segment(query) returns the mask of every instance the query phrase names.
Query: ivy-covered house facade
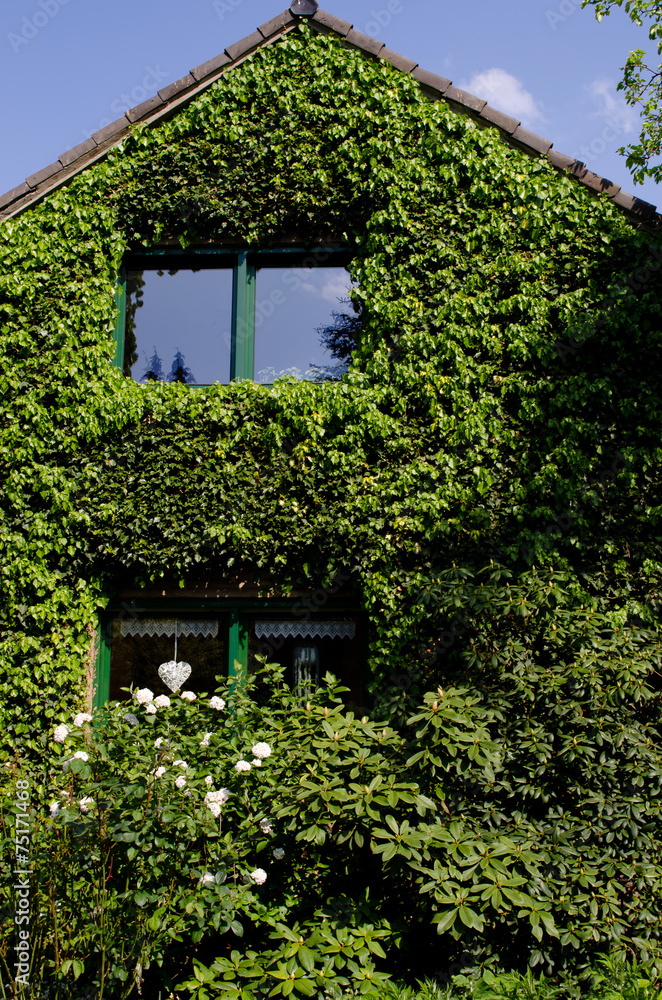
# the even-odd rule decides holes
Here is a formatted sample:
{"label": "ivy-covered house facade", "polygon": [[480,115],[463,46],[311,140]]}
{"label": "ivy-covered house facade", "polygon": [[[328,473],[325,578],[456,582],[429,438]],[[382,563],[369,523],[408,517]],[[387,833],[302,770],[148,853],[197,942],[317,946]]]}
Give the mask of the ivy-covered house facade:
{"label": "ivy-covered house facade", "polygon": [[562,684],[578,671],[642,688],[659,662],[660,361],[659,218],[653,207],[621,191],[512,119],[305,0],[290,8],[0,197],[0,313],[3,392],[2,696],[10,738],[26,739],[28,705],[50,727],[70,708],[126,696],[126,688],[214,690],[217,678],[265,657],[284,663],[291,684],[309,687],[331,670],[347,685],[352,706],[397,716],[420,685],[463,681],[484,694],[511,685],[514,701],[536,702],[536,684]]}

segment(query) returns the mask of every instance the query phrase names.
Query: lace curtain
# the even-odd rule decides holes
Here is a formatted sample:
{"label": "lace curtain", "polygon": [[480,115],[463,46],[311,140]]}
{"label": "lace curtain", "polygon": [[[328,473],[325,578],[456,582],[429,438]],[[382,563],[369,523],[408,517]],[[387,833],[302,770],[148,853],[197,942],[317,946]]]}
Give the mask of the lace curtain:
{"label": "lace curtain", "polygon": [[262,620],[256,621],[255,630],[257,638],[279,637],[290,638],[355,638],[356,630],[356,623],[351,621],[315,621],[299,622],[291,620]]}
{"label": "lace curtain", "polygon": [[122,636],[153,637],[157,636],[174,638],[176,633],[178,637],[214,638],[218,637],[219,621],[164,619],[120,619],[120,632]]}

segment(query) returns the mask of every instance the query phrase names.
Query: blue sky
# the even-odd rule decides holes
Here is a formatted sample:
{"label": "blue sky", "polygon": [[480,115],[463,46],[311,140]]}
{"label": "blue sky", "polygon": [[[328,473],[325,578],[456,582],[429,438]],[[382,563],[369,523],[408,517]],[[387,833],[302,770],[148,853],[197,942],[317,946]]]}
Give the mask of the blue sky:
{"label": "blue sky", "polygon": [[[620,10],[598,25],[591,10],[580,10],[580,0],[478,0],[462,4],[438,0],[325,0],[322,6],[427,68],[488,99],[493,106],[519,117],[526,126],[552,140],[556,149],[585,160],[590,168],[658,206],[662,201],[658,186],[650,182],[635,189],[618,147],[638,136],[638,113],[626,107],[615,87],[628,50],[646,46],[647,38]],[[5,0],[0,11],[0,66],[2,146],[0,192],[9,189],[130,107],[246,35],[285,7],[287,0]]]}

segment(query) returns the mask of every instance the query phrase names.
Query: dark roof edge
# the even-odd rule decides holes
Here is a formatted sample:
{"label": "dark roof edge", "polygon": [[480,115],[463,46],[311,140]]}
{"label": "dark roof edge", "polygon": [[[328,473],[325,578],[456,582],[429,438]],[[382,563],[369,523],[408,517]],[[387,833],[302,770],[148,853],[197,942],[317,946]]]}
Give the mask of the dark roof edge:
{"label": "dark roof edge", "polygon": [[[193,69],[188,75],[159,91],[156,95],[129,111],[121,118],[96,132],[86,141],[62,154],[57,161],[27,178],[25,182],[0,196],[0,221],[13,218],[64,184],[121,142],[136,124],[157,125],[205,90],[228,70],[236,67],[258,49],[276,41],[302,20],[287,10],[259,27],[255,32],[227,48],[223,53]],[[568,172],[592,191],[607,194],[631,220],[656,228],[662,219],[655,206],[623,191],[619,186],[587,169],[585,164],[553,149],[552,142],[523,128],[520,122],[489,106],[484,100],[453,86],[450,80],[422,69],[416,63],[389,49],[381,42],[354,30],[350,23],[319,9],[313,16],[304,19],[320,32],[332,33],[369,55],[386,60],[399,70],[413,76],[430,99],[445,100],[453,110],[468,115],[479,124],[497,129],[507,143],[534,157],[545,156],[560,172]]]}

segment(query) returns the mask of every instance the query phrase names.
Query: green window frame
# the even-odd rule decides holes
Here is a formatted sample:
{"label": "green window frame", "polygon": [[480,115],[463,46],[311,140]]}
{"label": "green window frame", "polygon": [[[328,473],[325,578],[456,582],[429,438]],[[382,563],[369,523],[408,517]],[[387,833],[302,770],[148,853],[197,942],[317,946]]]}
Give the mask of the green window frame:
{"label": "green window frame", "polygon": [[[253,251],[248,249],[196,248],[184,250],[177,248],[157,248],[134,253],[128,256],[118,276],[116,294],[117,312],[114,365],[123,370],[127,299],[127,271],[166,268],[233,268],[232,292],[230,382],[240,379],[254,380],[254,355],[256,308],[256,276],[259,269],[265,267],[320,267],[345,266],[351,262],[354,254],[345,247],[321,244],[310,248],[294,247]],[[204,388],[205,384],[196,384],[193,388]]]}
{"label": "green window frame", "polygon": [[[248,637],[247,618],[248,608],[233,606],[231,602],[210,602],[204,603],[194,602],[148,601],[141,605],[141,611],[166,612],[185,616],[187,612],[199,612],[220,613],[227,617],[227,646],[226,673],[231,682],[237,675],[236,661],[240,664],[240,668],[245,672],[248,667]],[[110,609],[100,622],[97,632],[96,667],[93,705],[98,710],[110,698],[110,675],[112,644],[112,624],[114,620],[128,614],[134,616],[136,612],[125,602],[120,608]]]}
{"label": "green window frame", "polygon": [[[218,616],[223,622],[225,642],[225,658],[224,671],[230,683],[237,677],[237,663],[244,674],[249,669],[251,622],[257,617],[285,617],[294,621],[307,621],[311,617],[349,617],[357,622],[358,634],[365,638],[365,615],[354,597],[342,596],[317,605],[312,594],[310,598],[220,598],[200,600],[195,598],[139,598],[131,601],[113,600],[100,616],[97,634],[96,664],[93,705],[98,709],[109,700],[111,685],[111,661],[114,622],[121,619],[157,616],[185,618],[190,615]],[[364,662],[367,657],[367,646],[361,655]]]}

